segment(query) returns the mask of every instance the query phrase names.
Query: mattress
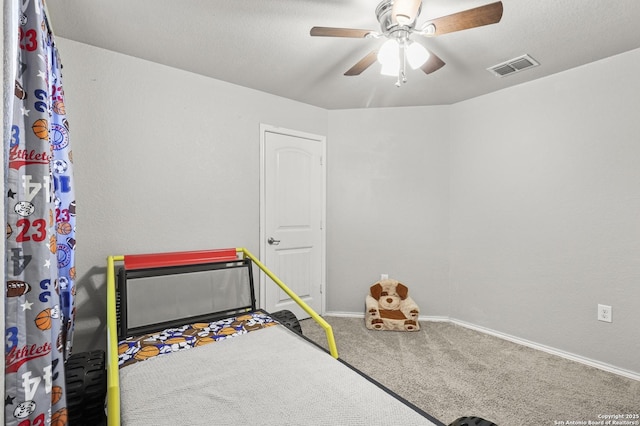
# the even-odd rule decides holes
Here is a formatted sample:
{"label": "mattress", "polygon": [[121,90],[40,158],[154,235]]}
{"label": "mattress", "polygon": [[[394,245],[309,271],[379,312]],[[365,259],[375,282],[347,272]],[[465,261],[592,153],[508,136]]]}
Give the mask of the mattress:
{"label": "mattress", "polygon": [[[208,345],[185,345],[162,355],[139,359],[120,369],[121,405],[121,421],[123,425],[241,425],[248,424],[281,425],[442,425],[420,411],[406,404],[344,363],[333,358],[321,348],[285,327],[267,320],[264,326],[229,334],[223,339],[216,339],[209,335]],[[120,358],[136,359],[132,349],[129,355]],[[178,340],[172,340],[161,347],[174,345]],[[151,338],[163,339],[162,332]],[[200,329],[203,334],[212,331]]]}

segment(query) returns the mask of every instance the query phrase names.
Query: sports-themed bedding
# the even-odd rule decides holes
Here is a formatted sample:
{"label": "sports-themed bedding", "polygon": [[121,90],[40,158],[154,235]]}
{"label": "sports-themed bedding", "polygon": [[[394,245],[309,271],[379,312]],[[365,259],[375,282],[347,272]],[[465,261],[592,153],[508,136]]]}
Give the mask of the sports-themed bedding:
{"label": "sports-themed bedding", "polygon": [[[228,249],[220,253],[216,251],[146,255],[139,257],[109,256],[107,282],[109,345],[108,368],[108,426],[153,424],[158,425],[234,425],[249,424],[278,425],[378,425],[399,424],[445,426],[440,422],[396,395],[338,358],[331,327],[245,249]],[[326,330],[329,352],[279,322],[276,317],[255,308],[251,268],[254,263]],[[183,315],[184,294],[194,296],[195,315],[185,315],[192,320],[181,322],[175,315]],[[138,312],[130,306],[132,296],[146,300],[148,312]],[[115,261],[126,264],[118,275],[119,298],[115,291]],[[219,301],[220,294],[202,295],[209,290],[223,293],[223,299],[233,299],[230,303]],[[227,273],[231,268],[248,278],[237,278]],[[145,291],[134,291],[135,284],[140,284]],[[234,260],[236,251],[242,255],[242,261]],[[216,315],[228,311],[234,312],[223,317]],[[165,295],[172,289],[177,290],[173,296]],[[156,284],[161,291],[150,291]],[[163,302],[157,292],[169,300]],[[249,297],[244,287],[251,289]]]}
{"label": "sports-themed bedding", "polygon": [[201,346],[237,336],[278,324],[269,315],[263,312],[252,312],[241,315],[211,322],[194,323],[126,339],[119,342],[118,347],[118,364],[120,368],[158,356]]}

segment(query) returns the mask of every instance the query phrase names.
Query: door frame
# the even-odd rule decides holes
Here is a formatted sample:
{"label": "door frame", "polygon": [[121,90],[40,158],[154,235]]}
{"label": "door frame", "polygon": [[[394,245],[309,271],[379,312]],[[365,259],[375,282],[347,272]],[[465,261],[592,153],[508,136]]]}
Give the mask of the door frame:
{"label": "door frame", "polygon": [[[319,251],[321,255],[321,272],[320,283],[321,287],[320,306],[320,311],[317,313],[321,315],[325,314],[326,298],[326,200],[326,136],[318,135],[300,131],[284,128],[262,123],[260,123],[260,193],[259,257],[263,261],[266,257],[267,243],[266,224],[266,133],[274,133],[321,142],[321,148],[322,163],[321,172],[321,210],[320,214],[322,223],[321,230],[321,248]],[[266,309],[266,287],[270,279],[262,271],[259,276],[259,306]],[[266,264],[264,265],[268,268],[271,266]],[[274,282],[270,285],[276,285]]]}

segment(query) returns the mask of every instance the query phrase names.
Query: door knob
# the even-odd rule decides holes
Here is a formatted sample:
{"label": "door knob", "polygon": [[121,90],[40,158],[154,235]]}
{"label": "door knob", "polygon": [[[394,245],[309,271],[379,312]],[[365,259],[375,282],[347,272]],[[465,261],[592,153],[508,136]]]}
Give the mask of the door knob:
{"label": "door knob", "polygon": [[276,240],[272,237],[268,237],[270,238],[266,241],[271,245],[279,245],[280,241],[281,240]]}

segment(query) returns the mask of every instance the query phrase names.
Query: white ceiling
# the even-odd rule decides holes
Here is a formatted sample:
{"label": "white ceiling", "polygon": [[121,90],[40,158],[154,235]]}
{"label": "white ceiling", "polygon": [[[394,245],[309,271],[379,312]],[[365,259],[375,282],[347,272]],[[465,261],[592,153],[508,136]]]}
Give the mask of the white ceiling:
{"label": "white ceiling", "polygon": [[[381,43],[382,39],[311,37],[308,30],[314,26],[357,28],[379,31],[375,10],[379,0],[47,0],[51,24],[57,36],[174,67],[328,109],[437,105],[450,104],[542,77],[640,47],[640,0],[503,0],[504,12],[500,23],[429,38],[413,36],[447,63],[443,68],[429,75],[408,69],[408,83],[399,88],[395,86],[396,78],[379,75],[379,64],[375,64],[358,76],[343,76],[344,72]],[[424,0],[418,25],[427,20],[490,3],[496,0]],[[485,69],[524,54],[530,54],[541,65],[503,78],[496,77]]]}

